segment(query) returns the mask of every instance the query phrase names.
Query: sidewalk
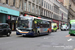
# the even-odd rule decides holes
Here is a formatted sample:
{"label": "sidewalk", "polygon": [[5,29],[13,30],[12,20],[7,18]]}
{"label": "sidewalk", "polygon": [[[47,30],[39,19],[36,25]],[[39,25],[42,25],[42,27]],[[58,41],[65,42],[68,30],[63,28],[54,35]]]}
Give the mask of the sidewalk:
{"label": "sidewalk", "polygon": [[57,31],[61,31],[59,28]]}
{"label": "sidewalk", "polygon": [[16,31],[11,31],[11,34],[16,34]]}

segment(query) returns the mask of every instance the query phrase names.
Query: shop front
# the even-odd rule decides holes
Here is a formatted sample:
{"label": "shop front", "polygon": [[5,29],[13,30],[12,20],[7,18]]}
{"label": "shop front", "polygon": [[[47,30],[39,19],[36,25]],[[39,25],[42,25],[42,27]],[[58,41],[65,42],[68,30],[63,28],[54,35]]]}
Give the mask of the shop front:
{"label": "shop front", "polygon": [[15,10],[10,9],[0,6],[0,23],[8,23],[11,29],[12,30],[16,30],[16,23],[17,17],[18,17],[20,12]]}
{"label": "shop front", "polygon": [[53,20],[54,23],[57,23],[58,30],[59,28],[59,21],[57,20]]}

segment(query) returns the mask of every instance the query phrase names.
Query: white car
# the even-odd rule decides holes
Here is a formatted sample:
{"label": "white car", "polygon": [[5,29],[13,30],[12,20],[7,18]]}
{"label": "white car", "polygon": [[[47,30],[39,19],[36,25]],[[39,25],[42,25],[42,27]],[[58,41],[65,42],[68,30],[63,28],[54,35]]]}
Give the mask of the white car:
{"label": "white car", "polygon": [[61,27],[61,31],[66,30],[68,30],[70,28],[66,25],[62,25]]}

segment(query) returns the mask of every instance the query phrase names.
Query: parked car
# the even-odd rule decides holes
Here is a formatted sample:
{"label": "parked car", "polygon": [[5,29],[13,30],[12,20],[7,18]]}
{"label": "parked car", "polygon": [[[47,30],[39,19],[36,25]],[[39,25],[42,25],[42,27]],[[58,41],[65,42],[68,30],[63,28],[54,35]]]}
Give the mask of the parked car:
{"label": "parked car", "polygon": [[0,35],[7,35],[9,37],[11,33],[11,29],[10,29],[8,24],[6,23],[0,23]]}
{"label": "parked car", "polygon": [[70,28],[66,25],[62,25],[61,27],[61,31],[66,30],[68,30]]}

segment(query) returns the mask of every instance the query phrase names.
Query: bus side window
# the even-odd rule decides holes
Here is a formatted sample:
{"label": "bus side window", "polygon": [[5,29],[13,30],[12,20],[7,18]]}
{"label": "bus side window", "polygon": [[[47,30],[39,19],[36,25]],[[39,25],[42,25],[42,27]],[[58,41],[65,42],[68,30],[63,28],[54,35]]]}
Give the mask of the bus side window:
{"label": "bus side window", "polygon": [[51,28],[51,21],[49,27]]}
{"label": "bus side window", "polygon": [[40,28],[42,28],[42,25],[40,25]]}

